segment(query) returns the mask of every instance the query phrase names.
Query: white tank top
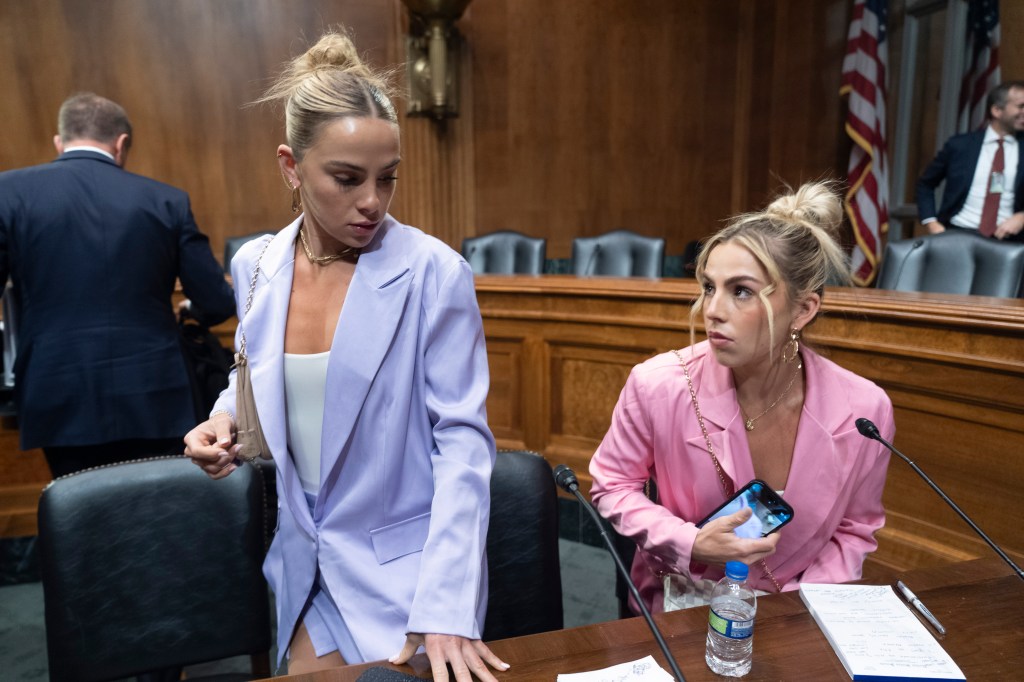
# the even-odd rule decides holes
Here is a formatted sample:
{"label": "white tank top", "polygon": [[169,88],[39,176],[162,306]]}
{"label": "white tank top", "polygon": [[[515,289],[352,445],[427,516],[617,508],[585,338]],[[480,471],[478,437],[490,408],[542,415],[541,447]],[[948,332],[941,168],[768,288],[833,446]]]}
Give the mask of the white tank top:
{"label": "white tank top", "polygon": [[316,495],[320,486],[321,463],[320,459],[327,370],[330,355],[329,351],[315,354],[284,354],[284,377],[286,413],[288,432],[288,447],[304,491]]}

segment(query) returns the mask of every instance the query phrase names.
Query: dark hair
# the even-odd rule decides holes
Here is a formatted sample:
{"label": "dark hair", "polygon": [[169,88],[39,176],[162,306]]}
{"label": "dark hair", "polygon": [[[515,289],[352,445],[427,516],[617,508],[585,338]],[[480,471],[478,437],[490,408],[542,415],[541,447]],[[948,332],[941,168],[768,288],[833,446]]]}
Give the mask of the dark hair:
{"label": "dark hair", "polygon": [[60,109],[58,119],[58,132],[63,142],[81,139],[89,139],[107,143],[114,143],[120,135],[127,134],[130,140],[132,127],[124,109],[116,103],[93,93],[85,92],[75,94],[64,101]]}
{"label": "dark hair", "polygon": [[994,88],[988,93],[986,101],[986,118],[991,118],[991,108],[996,107],[1003,108],[1007,104],[1009,93],[1012,89],[1019,89],[1024,90],[1024,81],[1009,81],[1002,83]]}

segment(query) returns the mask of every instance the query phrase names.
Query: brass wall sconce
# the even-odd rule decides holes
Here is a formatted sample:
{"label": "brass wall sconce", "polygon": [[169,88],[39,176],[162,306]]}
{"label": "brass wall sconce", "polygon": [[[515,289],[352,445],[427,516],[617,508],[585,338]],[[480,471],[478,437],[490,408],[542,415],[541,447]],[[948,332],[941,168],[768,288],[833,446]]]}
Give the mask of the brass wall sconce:
{"label": "brass wall sconce", "polygon": [[462,15],[471,0],[402,0],[410,12],[410,34],[406,39],[409,91],[408,116],[428,116],[439,120],[458,116],[458,85],[459,51],[462,38],[454,24]]}

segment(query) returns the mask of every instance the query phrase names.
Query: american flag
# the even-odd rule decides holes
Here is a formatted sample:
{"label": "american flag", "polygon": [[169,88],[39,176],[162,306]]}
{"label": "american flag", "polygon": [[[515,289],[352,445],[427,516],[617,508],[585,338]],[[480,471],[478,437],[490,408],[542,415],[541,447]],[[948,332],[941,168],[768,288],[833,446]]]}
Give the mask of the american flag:
{"label": "american flag", "polygon": [[988,116],[985,106],[987,93],[1000,83],[999,51],[1000,37],[998,0],[970,0],[968,10],[966,55],[967,62],[960,88],[957,130],[963,132],[979,129],[985,125]]}
{"label": "american flag", "polygon": [[888,232],[888,191],[886,129],[886,83],[887,51],[886,28],[887,0],[855,0],[842,72],[841,95],[848,96],[848,111],[845,128],[853,142],[848,169],[845,208],[852,225],[856,243],[851,256],[854,283],[867,287],[873,282],[880,259],[883,235]]}

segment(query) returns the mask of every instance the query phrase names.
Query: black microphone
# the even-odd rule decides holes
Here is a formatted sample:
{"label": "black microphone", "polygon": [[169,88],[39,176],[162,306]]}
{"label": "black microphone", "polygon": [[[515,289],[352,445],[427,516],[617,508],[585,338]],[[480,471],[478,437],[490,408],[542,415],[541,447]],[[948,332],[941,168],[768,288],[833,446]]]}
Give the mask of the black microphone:
{"label": "black microphone", "polygon": [[855,423],[859,432],[867,438],[875,440],[886,446],[890,451],[909,464],[918,475],[958,514],[1016,573],[1024,581],[1024,571],[1014,563],[1006,553],[979,528],[923,471],[911,460],[883,438],[875,424],[866,418],[858,418]]}
{"label": "black microphone", "polygon": [[641,598],[637,588],[608,535],[598,514],[580,492],[577,478],[571,468],[564,464],[560,464],[555,467],[553,473],[556,484],[565,491],[574,495],[580,503],[589,513],[597,526],[620,574],[625,580],[634,599],[639,606],[644,617],[657,642],[668,662],[675,678],[679,682],[686,681],[649,611]]}
{"label": "black microphone", "polygon": [[909,258],[914,251],[924,245],[924,240],[919,238],[913,242],[910,248],[901,260],[896,275],[892,288],[894,290],[899,290],[899,284],[903,269]]}

